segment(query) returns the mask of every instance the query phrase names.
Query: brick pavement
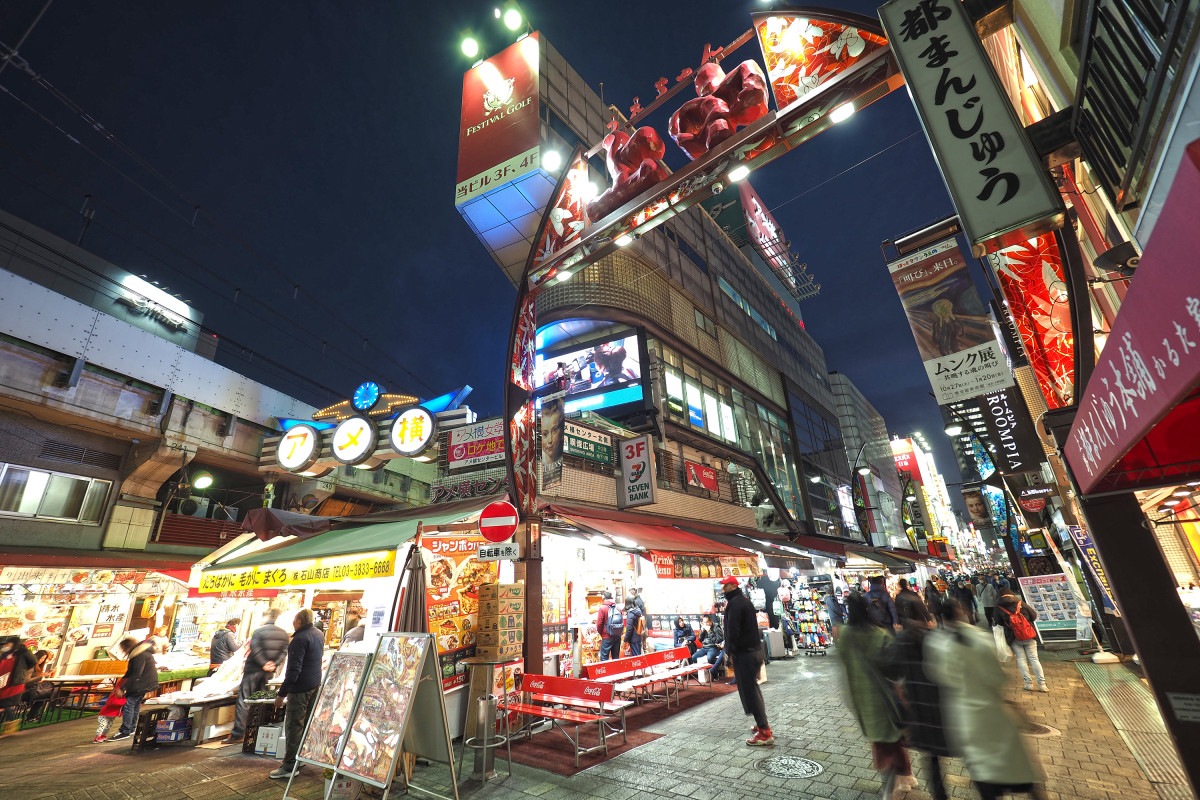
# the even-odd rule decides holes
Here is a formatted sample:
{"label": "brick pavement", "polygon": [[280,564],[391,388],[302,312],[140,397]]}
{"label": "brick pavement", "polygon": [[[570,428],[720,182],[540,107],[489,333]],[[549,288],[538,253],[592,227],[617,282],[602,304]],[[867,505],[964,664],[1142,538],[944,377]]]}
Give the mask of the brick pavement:
{"label": "brick pavement", "polygon": [[[657,724],[651,730],[663,737],[569,778],[516,764],[511,778],[504,777],[504,762],[497,764],[501,777],[481,787],[467,782],[460,790],[464,797],[502,800],[557,799],[617,800],[737,798],[863,800],[878,797],[880,782],[871,766],[869,750],[842,701],[836,658],[802,658],[773,662],[763,689],[777,742],[776,748],[747,748],[743,743],[751,723],[742,713],[736,695],[723,696]],[[219,750],[165,749],[155,753],[133,754],[123,744],[90,745],[93,722],[86,720],[30,731],[0,740],[0,800],[217,800],[221,798],[279,800],[284,785],[265,776],[280,762],[241,754],[231,747]],[[1159,797],[1073,664],[1047,659],[1045,665],[1052,694],[1024,693],[1014,669],[1012,698],[1033,722],[1059,729],[1062,734],[1029,739],[1046,769],[1049,800],[1152,798]],[[811,778],[781,778],[765,774],[759,762],[783,754],[816,760],[825,770]],[[947,785],[953,798],[977,798],[959,760],[947,763]],[[319,771],[311,767],[293,786],[293,797],[309,800],[323,795]],[[424,785],[448,791],[448,770],[437,765],[422,772]],[[897,796],[911,800],[928,800],[929,794],[921,789]],[[924,777],[919,756],[914,763],[919,781]]]}

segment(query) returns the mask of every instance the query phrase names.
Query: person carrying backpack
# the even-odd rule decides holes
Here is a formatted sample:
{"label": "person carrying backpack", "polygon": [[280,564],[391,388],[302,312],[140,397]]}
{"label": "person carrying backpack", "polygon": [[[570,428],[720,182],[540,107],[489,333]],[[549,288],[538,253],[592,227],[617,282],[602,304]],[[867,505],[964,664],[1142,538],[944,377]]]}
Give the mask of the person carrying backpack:
{"label": "person carrying backpack", "polygon": [[870,589],[865,595],[867,606],[867,616],[872,625],[889,630],[899,627],[900,622],[894,602],[886,589],[883,575],[876,575],[869,578]]}
{"label": "person carrying backpack", "polygon": [[1040,692],[1049,692],[1039,658],[1037,633],[1033,624],[1038,618],[1037,611],[1026,605],[1014,594],[1007,592],[998,599],[994,615],[996,623],[1004,628],[1006,640],[1013,652],[1027,691],[1034,691],[1033,682],[1035,678]]}
{"label": "person carrying backpack", "polygon": [[601,638],[600,661],[618,658],[620,651],[620,645],[624,629],[625,618],[620,609],[616,608],[611,591],[604,591],[603,596],[603,601],[597,616],[597,633]]}
{"label": "person carrying backpack", "polygon": [[625,602],[625,641],[629,646],[630,656],[638,656],[642,654],[645,631],[645,617],[634,597],[628,597]]}

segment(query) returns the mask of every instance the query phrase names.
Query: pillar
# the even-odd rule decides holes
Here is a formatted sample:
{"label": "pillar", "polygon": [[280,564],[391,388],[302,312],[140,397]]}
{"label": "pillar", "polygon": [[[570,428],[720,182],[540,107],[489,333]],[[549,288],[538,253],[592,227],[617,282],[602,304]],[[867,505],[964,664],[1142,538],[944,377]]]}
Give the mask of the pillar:
{"label": "pillar", "polygon": [[525,671],[530,674],[544,674],[543,641],[542,598],[543,593],[540,519],[527,518],[518,529],[516,539],[520,544],[521,558],[515,564],[515,580],[524,583],[526,600],[525,611],[523,656]]}

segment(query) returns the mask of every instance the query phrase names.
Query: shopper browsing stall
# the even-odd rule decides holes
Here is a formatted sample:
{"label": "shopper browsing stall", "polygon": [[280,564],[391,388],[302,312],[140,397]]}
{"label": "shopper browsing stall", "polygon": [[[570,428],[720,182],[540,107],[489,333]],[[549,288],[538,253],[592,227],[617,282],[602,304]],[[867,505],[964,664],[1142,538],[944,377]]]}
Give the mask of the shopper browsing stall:
{"label": "shopper browsing stall", "polygon": [[755,611],[750,599],[741,591],[737,578],[727,577],[720,582],[727,604],[725,612],[725,647],[737,676],[737,686],[744,713],[754,717],[753,735],[746,743],[752,746],[772,746],[774,742],[757,677],[763,665],[762,644]]}
{"label": "shopper browsing stall", "polygon": [[132,736],[136,728],[140,708],[146,695],[157,690],[159,685],[158,672],[153,652],[154,642],[148,639],[140,642],[130,636],[118,642],[118,649],[126,655],[127,659],[123,690],[125,698],[125,703],[122,710],[122,722],[117,734],[109,738],[109,741],[125,739]]}
{"label": "shopper browsing stall", "polygon": [[646,626],[644,615],[633,597],[628,597],[625,603],[625,642],[629,645],[630,655],[636,656],[642,654]]}
{"label": "shopper browsing stall", "polygon": [[296,760],[302,735],[321,683],[324,636],[313,623],[312,609],[305,608],[296,613],[293,623],[294,634],[288,647],[287,664],[284,681],[280,686],[274,707],[279,708],[286,700],[287,706],[285,718],[286,751],[281,767],[268,776],[274,779],[289,778],[300,770]]}
{"label": "shopper browsing stall", "polygon": [[237,651],[239,644],[235,635],[238,627],[241,623],[241,618],[228,619],[225,626],[214,634],[210,647],[210,674],[215,671]]}
{"label": "shopper browsing stall", "polygon": [[252,695],[264,689],[269,677],[275,673],[278,662],[288,650],[289,638],[285,630],[274,623],[282,612],[276,608],[269,608],[264,614],[264,624],[255,630],[251,637],[249,651],[243,669],[243,676],[239,686],[234,727],[226,741],[228,743],[239,743],[244,739],[246,721],[249,709],[248,700]]}
{"label": "shopper browsing stall", "polygon": [[620,654],[620,647],[622,636],[624,632],[624,616],[619,608],[617,609],[611,592],[605,591],[603,595],[603,601],[597,614],[597,632],[601,638],[600,661],[618,658]]}

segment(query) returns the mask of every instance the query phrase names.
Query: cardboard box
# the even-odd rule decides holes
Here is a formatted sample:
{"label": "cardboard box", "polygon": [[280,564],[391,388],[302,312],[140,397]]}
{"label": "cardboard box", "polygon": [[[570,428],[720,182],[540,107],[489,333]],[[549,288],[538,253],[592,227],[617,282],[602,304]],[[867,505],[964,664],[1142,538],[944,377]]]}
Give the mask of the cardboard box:
{"label": "cardboard box", "polygon": [[184,718],[182,719],[168,719],[156,721],[156,729],[159,732],[164,732],[175,731],[190,727],[190,718]]}
{"label": "cardboard box", "polygon": [[236,705],[228,705],[215,710],[209,717],[208,722],[215,725],[220,725],[234,722],[236,713]]}
{"label": "cardboard box", "polygon": [[518,629],[522,629],[524,625],[524,614],[498,614],[486,616],[480,615],[477,622],[477,630],[481,632],[485,631]]}
{"label": "cardboard box", "polygon": [[286,749],[285,734],[282,726],[264,726],[259,728],[255,744],[255,754],[282,759]]}
{"label": "cardboard box", "polygon": [[525,600],[508,598],[504,599],[491,600],[487,600],[480,598],[478,611],[480,618],[489,617],[504,614],[524,614]]}
{"label": "cardboard box", "polygon": [[523,628],[508,629],[482,630],[478,631],[476,641],[479,646],[495,646],[518,645],[523,644]]}
{"label": "cardboard box", "polygon": [[514,658],[522,655],[522,645],[485,646],[479,645],[476,653],[477,657],[489,660]]}
{"label": "cardboard box", "polygon": [[523,599],[525,596],[524,585],[519,583],[509,584],[497,584],[480,585],[477,590],[478,599],[482,600]]}
{"label": "cardboard box", "polygon": [[190,738],[191,734],[191,727],[188,726],[181,729],[166,731],[157,731],[156,738],[158,742],[171,742],[182,741]]}

